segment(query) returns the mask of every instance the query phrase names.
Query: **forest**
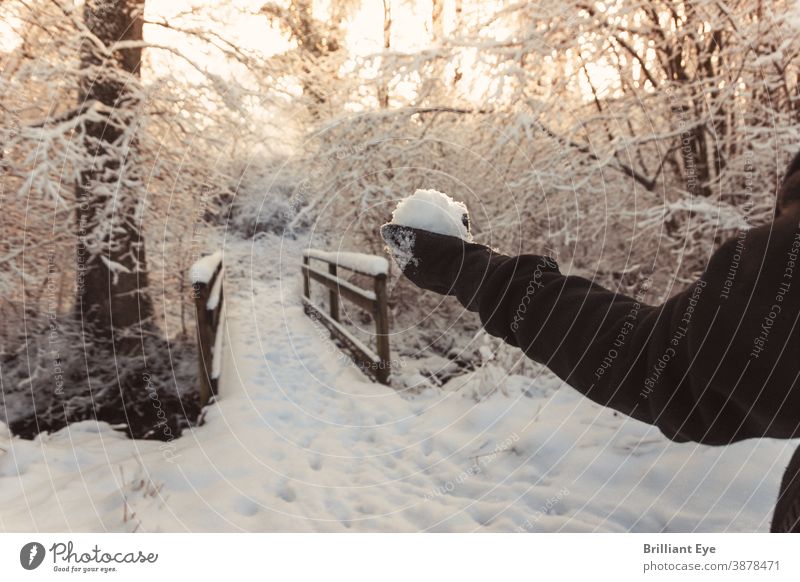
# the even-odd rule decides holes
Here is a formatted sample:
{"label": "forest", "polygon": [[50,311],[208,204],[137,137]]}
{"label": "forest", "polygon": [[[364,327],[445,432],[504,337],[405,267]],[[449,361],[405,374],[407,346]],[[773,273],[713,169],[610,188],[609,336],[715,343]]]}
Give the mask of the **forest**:
{"label": "forest", "polygon": [[[258,401],[256,389],[294,401],[289,386],[305,373],[321,392],[363,397],[371,383],[333,348],[318,369],[310,358],[329,342],[326,331],[300,313],[300,253],[308,248],[388,256],[379,231],[400,199],[431,187],[467,205],[474,240],[509,254],[548,254],[563,270],[648,304],[661,304],[697,278],[720,243],[771,219],[785,168],[800,148],[800,12],[790,0],[490,0],[0,0],[0,422],[12,440],[53,438],[71,425],[81,438],[146,439],[153,455],[168,458],[180,442],[237,416],[224,404]],[[393,264],[387,280],[393,368],[386,413],[335,416],[331,422],[378,432],[411,409],[465,396],[451,420],[488,402],[482,432],[504,415],[502,403],[519,398],[559,398],[554,375],[487,333],[454,299],[421,292]],[[197,391],[198,351],[192,265],[219,250],[224,262],[225,310],[220,394],[207,406]],[[471,454],[418,496],[435,503],[481,475],[528,466],[518,453],[537,439],[511,424],[484,443],[454,436]],[[522,514],[500,521],[488,510],[451,529],[492,526],[504,531],[559,527],[550,509],[568,502],[585,508],[582,485],[551,484]],[[118,486],[123,490],[145,473],[143,485],[112,511],[116,525],[104,514],[73,527],[151,528],[165,477],[153,477],[138,460]],[[574,528],[670,530],[670,516],[684,516],[684,489],[672,492],[676,505],[650,521],[622,515],[614,506]],[[342,323],[369,347],[377,341],[368,316],[342,307]],[[452,508],[445,504],[421,521],[376,522],[376,529],[437,528]],[[622,449],[664,451],[636,426]],[[289,479],[274,483],[275,497],[288,504],[299,495]],[[763,527],[772,490],[741,528]],[[211,518],[191,524],[196,530],[228,527]],[[20,508],[20,528],[42,526]],[[276,420],[269,429],[288,436],[295,429]],[[364,510],[370,516],[401,503],[390,501]],[[240,527],[293,529],[283,521]],[[708,528],[733,527],[726,512]],[[243,434],[267,438],[245,421]],[[158,522],[164,529],[178,528],[174,516]],[[780,464],[769,458],[773,489]],[[570,415],[573,400],[552,404]],[[306,507],[306,516],[339,512]],[[243,354],[263,363],[259,372]],[[314,403],[314,392],[295,402]],[[138,514],[127,505],[138,495]],[[731,515],[745,502],[736,496]]]}

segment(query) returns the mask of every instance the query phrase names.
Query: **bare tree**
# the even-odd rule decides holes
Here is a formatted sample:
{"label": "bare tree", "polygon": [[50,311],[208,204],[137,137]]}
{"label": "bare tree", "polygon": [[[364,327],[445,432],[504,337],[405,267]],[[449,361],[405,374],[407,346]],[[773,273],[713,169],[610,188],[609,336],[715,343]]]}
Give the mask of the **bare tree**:
{"label": "bare tree", "polygon": [[[391,46],[392,13],[391,8],[391,0],[383,0],[384,17],[383,18],[383,37],[384,41],[383,46],[384,50],[389,50]],[[378,96],[379,106],[384,109],[388,108],[389,102],[389,90],[387,82],[381,82],[378,87]]]}
{"label": "bare tree", "polygon": [[287,7],[273,2],[265,4],[261,10],[273,22],[279,25],[297,45],[296,53],[298,66],[295,72],[300,79],[307,105],[312,121],[318,121],[332,112],[326,110],[329,102],[332,85],[325,81],[337,75],[338,56],[342,53],[344,31],[342,25],[347,15],[356,5],[353,0],[334,0],[330,2],[328,18],[324,20],[314,17],[314,0],[290,0]]}
{"label": "bare tree", "polygon": [[434,42],[440,42],[444,36],[444,0],[432,0],[431,23],[431,32]]}

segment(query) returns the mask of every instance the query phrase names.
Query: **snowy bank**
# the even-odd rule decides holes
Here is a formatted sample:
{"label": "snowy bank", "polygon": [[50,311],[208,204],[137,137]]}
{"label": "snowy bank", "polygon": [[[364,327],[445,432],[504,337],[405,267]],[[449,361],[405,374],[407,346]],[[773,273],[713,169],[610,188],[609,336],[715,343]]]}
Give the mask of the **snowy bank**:
{"label": "snowy bank", "polygon": [[[797,442],[756,440],[718,448],[669,442],[655,429],[593,404],[546,371],[531,377],[507,376],[503,370],[487,368],[453,379],[441,389],[429,388],[415,395],[369,382],[331,342],[327,332],[304,315],[300,298],[299,247],[279,263],[273,260],[279,240],[253,245],[238,242],[225,247],[228,312],[219,402],[208,408],[204,424],[172,442],[132,441],[103,423],[84,422],[29,442],[0,434],[0,527],[5,531],[599,531],[767,531],[781,473]],[[486,391],[480,385],[499,382],[501,390]],[[413,360],[404,372],[413,375]]]}

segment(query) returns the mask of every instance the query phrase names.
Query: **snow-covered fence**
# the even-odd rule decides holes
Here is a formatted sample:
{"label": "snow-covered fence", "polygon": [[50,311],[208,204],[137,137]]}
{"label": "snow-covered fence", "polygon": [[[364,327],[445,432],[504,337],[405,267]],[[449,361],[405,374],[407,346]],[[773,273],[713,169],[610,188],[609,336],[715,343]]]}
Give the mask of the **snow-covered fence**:
{"label": "snow-covered fence", "polygon": [[224,320],[223,306],[223,291],[222,287],[224,271],[221,252],[218,251],[196,261],[191,268],[192,293],[195,304],[198,353],[198,377],[200,388],[200,405],[205,406],[212,396],[217,394],[218,382],[221,369],[222,345],[222,324]]}
{"label": "snow-covered fence", "polygon": [[[372,255],[344,252],[327,252],[308,248],[303,254],[302,272],[303,276],[303,300],[305,312],[324,324],[340,342],[342,347],[365,373],[383,384],[389,384],[391,362],[390,357],[388,309],[386,284],[389,265],[386,258]],[[376,350],[374,351],[351,333],[341,324],[339,312],[340,298],[350,301],[371,314],[375,323]],[[329,313],[311,301],[310,283],[312,279],[321,283],[329,289]],[[373,290],[363,289],[339,277],[339,267],[373,279]],[[311,259],[327,263],[327,271],[319,269],[309,263]]]}

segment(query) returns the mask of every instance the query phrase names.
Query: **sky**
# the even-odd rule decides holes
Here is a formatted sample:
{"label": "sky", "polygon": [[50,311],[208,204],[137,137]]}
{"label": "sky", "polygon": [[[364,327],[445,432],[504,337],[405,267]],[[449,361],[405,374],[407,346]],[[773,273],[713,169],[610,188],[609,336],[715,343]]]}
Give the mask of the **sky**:
{"label": "sky", "polygon": [[[291,44],[282,32],[273,27],[265,16],[259,14],[259,10],[266,0],[230,0],[223,3],[210,0],[149,0],[146,5],[146,21],[187,24],[194,21],[199,26],[207,26],[213,20],[214,32],[242,47],[270,57],[291,48]],[[419,50],[430,45],[430,2],[417,0],[394,0],[392,6],[392,44],[394,50],[405,51]],[[383,48],[383,3],[379,0],[367,0],[347,21],[347,49],[353,57],[363,57],[380,52]],[[181,47],[188,55],[203,61],[216,72],[224,73],[225,59],[216,60],[202,50],[200,43],[193,42],[184,35],[154,24],[146,24],[144,32],[147,42],[171,44]],[[315,5],[315,16],[323,20],[326,15],[326,2],[318,1]],[[445,10],[445,32],[452,31],[452,10]]]}
{"label": "sky", "polygon": [[[213,31],[241,47],[268,57],[290,49],[293,44],[259,12],[266,0],[229,0],[223,3],[210,0],[148,0],[146,7],[146,20],[156,22],[165,21],[174,25],[194,23],[199,27],[207,27],[213,20]],[[393,0],[391,4],[392,14],[392,51],[413,52],[432,47],[431,0]],[[379,0],[364,0],[358,10],[351,14],[346,24],[346,45],[352,60],[378,54],[383,50],[383,2]],[[214,73],[223,76],[231,74],[230,63],[220,55],[208,51],[207,46],[182,34],[155,24],[145,26],[145,37],[148,42],[176,46],[187,56]],[[478,100],[485,97],[487,88],[486,76],[474,64],[476,55],[467,50],[462,53],[462,87],[470,87],[466,98]],[[616,82],[616,70],[610,64],[601,61],[587,64],[593,82],[602,96]],[[169,70],[174,73],[177,65],[190,79],[198,73],[185,63],[177,63],[173,54],[152,52],[150,58],[155,73]],[[455,23],[455,0],[445,0],[443,14],[444,32],[446,36],[458,36]],[[327,0],[316,0],[315,5],[315,16],[320,19],[327,18]],[[477,9],[490,15],[502,3],[496,0],[486,0]],[[584,98],[588,100],[592,98],[591,89],[585,78],[580,74],[579,81]],[[509,34],[508,30],[498,30],[497,35]]]}
{"label": "sky", "polygon": [[[171,52],[156,50],[145,51],[147,62],[143,71],[144,76],[176,75],[190,81],[200,81],[201,74],[196,68],[208,71],[223,78],[242,74],[223,55],[195,37],[170,28],[206,29],[246,50],[268,57],[290,49],[292,45],[284,33],[271,24],[259,10],[267,0],[146,0],[144,39],[154,45],[174,47],[181,53],[182,59]],[[431,0],[392,0],[392,51],[415,52],[432,46],[431,23]],[[380,53],[383,49],[383,2],[379,0],[364,0],[346,23],[346,43],[352,60]],[[485,98],[487,87],[486,76],[474,63],[475,55],[465,50],[462,55],[462,87],[471,87],[464,97],[474,100]],[[15,32],[21,22],[6,11],[0,13],[0,50],[9,51],[18,44],[19,38]],[[588,68],[601,94],[614,83],[615,69],[600,63],[589,63]],[[448,36],[459,36],[455,24],[455,0],[445,0],[443,15],[444,33]],[[478,10],[489,14],[500,4],[499,0],[487,0],[477,5],[467,3],[465,10]],[[315,17],[322,19],[326,17],[328,0],[315,0]],[[579,76],[582,92],[587,100],[591,98],[590,88],[583,76]],[[368,75],[369,71],[363,68],[363,74]]]}

